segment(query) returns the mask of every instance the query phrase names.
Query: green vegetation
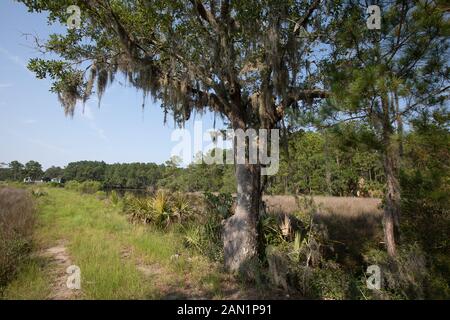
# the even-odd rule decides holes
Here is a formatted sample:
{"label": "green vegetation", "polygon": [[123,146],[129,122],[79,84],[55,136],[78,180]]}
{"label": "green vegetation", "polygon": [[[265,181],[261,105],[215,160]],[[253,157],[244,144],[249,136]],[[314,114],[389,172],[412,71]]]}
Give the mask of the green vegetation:
{"label": "green vegetation", "polygon": [[[153,197],[137,197],[129,196],[124,198],[124,211],[129,214],[131,220],[154,225],[160,228],[167,228],[175,222],[184,223],[190,219],[193,213],[193,210],[187,197],[181,194],[170,195],[167,191],[159,190]],[[112,199],[116,198],[113,194]]]}
{"label": "green vegetation", "polygon": [[[47,195],[37,198],[39,210],[38,223],[34,238],[37,252],[57,246],[64,246],[72,263],[80,266],[82,274],[82,292],[78,295],[62,297],[72,299],[116,299],[179,298],[195,295],[213,298],[222,297],[224,288],[219,284],[225,281],[230,281],[225,275],[221,275],[220,267],[192,251],[184,245],[183,234],[175,228],[167,228],[163,231],[150,225],[142,225],[130,224],[120,208],[105,200],[98,200],[95,195],[84,194],[59,188],[46,188]],[[64,267],[54,262],[52,258],[44,254],[18,264],[19,268],[17,275],[5,288],[3,299],[23,298],[27,299],[59,297],[54,291],[55,274],[66,272]],[[186,281],[191,287],[191,292],[184,288]]]}
{"label": "green vegetation", "polygon": [[[96,161],[71,162],[66,168],[52,167],[44,173],[39,163],[31,160],[24,165],[14,161],[0,168],[0,179],[16,181],[60,176],[67,180],[66,189],[55,188],[33,194],[41,206],[42,225],[39,233],[44,241],[65,239],[73,259],[85,270],[86,282],[85,297],[156,297],[136,268],[137,260],[155,258],[161,268],[174,269],[179,277],[191,260],[167,263],[175,251],[186,249],[205,259],[206,266],[222,261],[229,272],[242,272],[257,287],[269,281],[275,286],[301,293],[305,297],[331,299],[358,298],[447,298],[449,293],[449,172],[450,154],[448,97],[450,70],[448,64],[448,15],[441,1],[396,1],[378,2],[383,16],[380,29],[365,28],[368,8],[358,1],[210,1],[154,0],[150,6],[140,1],[113,1],[107,6],[98,6],[95,1],[47,1],[21,0],[31,12],[47,11],[49,24],[67,22],[67,5],[78,5],[84,14],[80,26],[60,34],[52,34],[46,42],[37,44],[46,57],[31,59],[27,67],[40,79],[49,78],[66,115],[73,115],[77,102],[86,102],[95,91],[100,101],[107,87],[125,74],[129,85],[142,91],[145,100],[148,95],[160,102],[165,115],[171,115],[176,125],[183,126],[194,113],[212,112],[225,120],[225,129],[282,129],[281,169],[276,176],[261,178],[262,162],[226,166],[201,164],[180,168],[176,158],[162,165],[137,163],[127,164],[108,164]],[[262,199],[265,192],[271,194],[357,196],[382,198],[382,216],[325,215],[313,200],[306,200],[291,213],[266,211]],[[364,288],[365,267],[374,263],[382,267],[386,278],[381,292],[369,292]],[[190,205],[191,198],[174,196],[173,192],[237,192],[235,204],[228,195],[205,194],[205,208]],[[107,196],[105,189],[138,188],[157,192],[146,198]],[[209,272],[210,285],[217,291],[218,274]],[[119,250],[132,247],[130,258],[124,262]],[[127,217],[143,224],[127,224]]]}
{"label": "green vegetation", "polygon": [[[364,144],[363,140],[371,134],[370,130],[357,123],[352,123],[322,132],[306,131],[299,131],[289,136],[289,154],[281,147],[280,166],[279,173],[268,179],[266,193],[271,194],[322,194],[340,196],[354,195],[369,196],[381,196],[384,182],[384,176],[379,151]],[[234,193],[236,182],[233,165],[223,165],[191,164],[185,168],[180,167],[176,159],[172,159],[161,165],[137,163],[125,164],[107,164],[103,162],[91,161],[72,162],[58,172],[65,182],[66,188],[91,190],[124,188],[153,190],[162,189],[183,192],[225,192]],[[0,168],[0,179],[13,180],[14,172],[11,165],[7,168]],[[21,181],[26,174],[19,171],[17,182]],[[46,171],[42,177],[53,176]],[[52,167],[47,170],[54,172],[56,168]],[[93,186],[93,180],[101,184]]]}

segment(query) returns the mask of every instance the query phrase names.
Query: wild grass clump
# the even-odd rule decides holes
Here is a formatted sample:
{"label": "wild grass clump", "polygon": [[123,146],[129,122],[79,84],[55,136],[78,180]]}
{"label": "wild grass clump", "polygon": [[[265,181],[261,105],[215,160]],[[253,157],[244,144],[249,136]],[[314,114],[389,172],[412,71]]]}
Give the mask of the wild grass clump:
{"label": "wild grass clump", "polygon": [[64,185],[64,189],[65,188],[69,190],[78,191],[80,186],[80,183],[78,181],[72,180],[71,181],[67,181]]}
{"label": "wild grass clump", "polygon": [[109,198],[112,204],[114,205],[118,205],[120,201],[120,198],[117,192],[118,191],[112,190],[114,191],[111,191]]}
{"label": "wild grass clump", "polygon": [[203,212],[197,216],[193,222],[184,228],[185,235],[184,240],[186,246],[192,248],[202,254],[214,261],[222,261],[223,257],[222,228],[222,224],[225,219],[231,216],[234,199],[230,193],[223,193],[215,194],[207,192],[208,193],[204,193],[204,205]]}
{"label": "wild grass clump", "polygon": [[31,246],[32,234],[35,223],[35,205],[33,199],[27,191],[5,187],[0,189],[0,290],[7,282],[13,278],[19,266],[28,256]]}
{"label": "wild grass clump", "polygon": [[69,181],[65,183],[65,188],[71,190],[77,191],[84,194],[94,194],[102,190],[102,185],[101,183],[97,181],[87,180],[88,181],[81,182],[81,183],[77,181]]}
{"label": "wild grass clump", "polygon": [[49,187],[56,188],[60,188],[64,185],[62,183],[54,182],[51,181],[46,184]]}
{"label": "wild grass clump", "polygon": [[170,194],[166,191],[160,189],[154,196],[146,197],[125,196],[123,200],[124,202],[124,210],[129,216],[131,221],[154,225],[160,228],[166,228],[176,223],[183,224],[193,217],[194,210],[190,203],[189,199],[184,195],[178,193],[174,194]]}
{"label": "wild grass clump", "polygon": [[382,289],[378,292],[373,292],[374,298],[381,299],[446,299],[450,298],[450,289],[445,279],[434,273],[428,260],[427,255],[417,243],[413,244],[399,246],[397,256],[395,257],[389,257],[384,250],[369,250],[365,256],[368,264],[375,264],[379,266],[382,272]]}
{"label": "wild grass clump", "polygon": [[49,194],[46,191],[40,188],[35,188],[37,189],[32,189],[31,192],[32,196],[36,198],[47,196]]}
{"label": "wild grass clump", "polygon": [[333,254],[334,250],[332,241],[330,241],[327,227],[316,219],[318,208],[312,199],[304,198],[299,200],[299,207],[304,209],[291,215],[283,214],[274,215],[269,213],[261,219],[260,230],[262,240],[266,250],[263,258],[268,267],[267,278],[272,284],[285,290],[297,292],[306,298],[321,299],[346,299],[351,295],[352,275],[347,272],[335,260]]}
{"label": "wild grass clump", "polygon": [[85,194],[94,194],[100,191],[102,186],[100,182],[96,181],[92,181],[88,180],[83,182],[79,185],[79,189],[78,191]]}

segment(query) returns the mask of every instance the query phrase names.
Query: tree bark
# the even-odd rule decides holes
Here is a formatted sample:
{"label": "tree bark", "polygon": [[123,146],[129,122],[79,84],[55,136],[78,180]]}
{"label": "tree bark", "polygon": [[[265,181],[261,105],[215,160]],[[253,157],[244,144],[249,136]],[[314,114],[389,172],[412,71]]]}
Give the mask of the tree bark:
{"label": "tree bark", "polygon": [[226,268],[230,271],[244,271],[243,267],[257,257],[257,249],[258,245],[257,236],[257,225],[259,218],[259,211],[261,203],[261,169],[259,164],[236,164],[237,192],[237,203],[234,215],[226,220],[223,230],[224,258]]}
{"label": "tree bark", "polygon": [[395,141],[393,133],[393,128],[390,122],[389,113],[389,102],[386,96],[386,98],[382,100],[384,117],[383,126],[383,142],[384,146],[383,155],[383,164],[386,181],[386,186],[383,223],[386,246],[388,254],[392,257],[396,256],[396,245],[398,238],[399,227],[400,205],[401,198],[399,181],[398,176],[398,170],[399,152],[397,143]]}
{"label": "tree bark", "polygon": [[394,95],[394,99],[395,109],[396,115],[397,129],[399,144],[399,154],[400,158],[403,157],[403,121],[402,116],[400,110],[398,94],[395,90]]}
{"label": "tree bark", "polygon": [[397,169],[396,165],[398,156],[397,150],[391,141],[387,147],[384,157],[384,168],[386,179],[386,192],[385,196],[384,219],[385,239],[388,253],[391,257],[396,255],[396,244],[398,236],[399,219],[400,211],[400,187],[397,175]]}

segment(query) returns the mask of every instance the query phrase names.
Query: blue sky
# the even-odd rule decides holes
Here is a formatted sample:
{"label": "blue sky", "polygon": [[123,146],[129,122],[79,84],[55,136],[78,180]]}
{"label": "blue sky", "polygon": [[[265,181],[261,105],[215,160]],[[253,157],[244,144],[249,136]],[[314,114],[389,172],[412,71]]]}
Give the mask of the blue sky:
{"label": "blue sky", "polygon": [[[73,119],[65,116],[55,94],[49,92],[50,81],[37,79],[26,67],[29,58],[42,57],[33,47],[33,40],[23,34],[33,34],[45,39],[51,33],[64,31],[62,26],[48,26],[45,14],[28,13],[26,7],[11,0],[0,0],[0,162],[8,162],[15,160],[25,163],[30,160],[37,160],[46,168],[52,165],[64,166],[69,162],[81,160],[102,160],[108,163],[123,162],[151,162],[162,163],[170,158],[171,149],[177,144],[169,139],[174,128],[173,121],[163,124],[163,113],[158,103],[153,103],[150,98],[142,111],[142,93],[133,88],[121,86],[117,82],[107,89],[99,109],[97,99],[91,99],[86,103],[84,114],[79,106]],[[197,114],[186,125],[186,129],[192,130],[194,121],[202,120],[204,132],[213,126],[213,115],[209,113],[202,116]],[[218,128],[222,122],[218,121]]]}

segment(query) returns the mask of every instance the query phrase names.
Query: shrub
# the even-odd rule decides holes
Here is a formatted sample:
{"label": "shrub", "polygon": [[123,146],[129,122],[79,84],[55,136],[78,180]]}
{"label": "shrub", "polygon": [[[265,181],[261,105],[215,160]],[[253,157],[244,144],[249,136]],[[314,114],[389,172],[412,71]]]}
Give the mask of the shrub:
{"label": "shrub", "polygon": [[377,265],[381,268],[382,274],[382,289],[376,298],[391,299],[424,299],[432,297],[435,298],[448,298],[450,291],[445,279],[440,278],[438,275],[434,275],[427,264],[426,255],[418,244],[407,245],[399,246],[397,256],[394,258],[389,257],[385,251],[377,250],[373,249],[368,251],[365,256],[368,263]]}
{"label": "shrub", "polygon": [[208,192],[204,193],[204,200],[205,206],[203,214],[199,216],[197,216],[195,221],[184,228],[184,241],[186,246],[194,249],[214,261],[222,261],[223,257],[222,228],[222,222],[232,214],[232,209],[234,201],[232,195],[228,193],[220,193],[216,195]]}
{"label": "shrub", "polygon": [[260,241],[263,248],[273,245],[276,246],[281,244],[286,241],[281,230],[279,221],[275,215],[268,214],[260,218],[258,228],[261,234]]}
{"label": "shrub", "polygon": [[97,181],[93,181],[90,180],[86,181],[85,181],[80,184],[79,187],[78,191],[82,193],[89,194],[94,194],[99,191],[100,191],[101,187],[101,183]]}
{"label": "shrub", "polygon": [[64,187],[67,189],[76,191],[87,194],[94,194],[98,192],[99,191],[101,191],[102,185],[101,183],[97,181],[88,180],[81,183],[77,181],[69,181],[65,183]]}
{"label": "shrub", "polygon": [[49,182],[46,184],[50,187],[57,188],[62,186],[62,185],[61,183],[53,182]]}
{"label": "shrub", "polygon": [[188,221],[192,219],[195,212],[195,211],[191,202],[189,198],[185,195],[181,193],[176,193],[172,198],[171,210],[179,219],[179,221],[183,223]]}
{"label": "shrub", "polygon": [[219,215],[224,219],[225,219],[232,215],[232,211],[234,200],[230,193],[220,193],[216,195],[209,192],[205,192],[204,194],[207,210]]}
{"label": "shrub", "polygon": [[341,268],[338,264],[331,261],[329,261],[323,265],[319,268],[315,268],[311,279],[311,283],[310,290],[307,294],[315,298],[326,299],[344,299],[348,297],[350,282],[349,274],[341,269]]}
{"label": "shrub", "polygon": [[32,195],[37,198],[41,197],[49,195],[48,194],[48,193],[42,189],[38,188],[34,189],[32,189],[31,192]]}
{"label": "shrub", "polygon": [[120,199],[118,194],[117,191],[113,190],[112,192],[111,190],[110,197],[111,202],[113,205],[117,205],[119,203]]}
{"label": "shrub", "polygon": [[174,222],[181,222],[180,212],[176,211],[173,203],[173,199],[167,191],[159,190],[152,199],[151,197],[149,203],[150,214],[152,218],[152,222],[158,226],[164,228],[169,226]]}
{"label": "shrub", "polygon": [[0,189],[0,288],[6,284],[15,274],[17,268],[20,264],[28,255],[31,245],[31,238],[33,229],[35,222],[35,207],[34,202],[30,195],[24,190],[14,189],[6,187]]}
{"label": "shrub", "polygon": [[186,246],[195,250],[214,261],[222,261],[223,257],[223,245],[221,236],[222,228],[222,219],[216,215],[212,214],[207,216],[202,223],[191,223],[184,228],[184,242]]}
{"label": "shrub", "polygon": [[302,199],[302,210],[291,216],[286,215],[280,216],[266,215],[261,221],[260,231],[266,247],[265,253],[268,266],[267,276],[273,284],[286,290],[293,290],[298,291],[307,298],[324,299],[346,299],[352,294],[351,290],[354,279],[351,274],[343,270],[342,266],[334,261],[334,257],[327,253],[333,252],[333,247],[328,238],[327,228],[322,224],[315,221],[316,206],[309,199]]}
{"label": "shrub", "polygon": [[107,199],[107,195],[105,191],[99,191],[95,192],[95,194],[96,198],[100,200],[104,200]]}
{"label": "shrub", "polygon": [[73,180],[66,182],[64,185],[65,188],[69,190],[79,191],[80,185],[81,184],[77,181]]}
{"label": "shrub", "polygon": [[183,223],[189,220],[193,212],[193,209],[189,201],[185,196],[178,194],[171,195],[166,191],[160,190],[152,197],[146,197],[124,196],[124,211],[130,215],[130,219],[135,222],[138,221],[147,224],[153,224],[161,228],[165,228],[175,223]]}
{"label": "shrub", "polygon": [[154,221],[152,206],[152,199],[147,197],[142,198],[136,197],[130,194],[126,194],[123,199],[124,205],[124,212],[129,215],[130,220],[133,222],[140,222],[146,224],[150,223]]}

